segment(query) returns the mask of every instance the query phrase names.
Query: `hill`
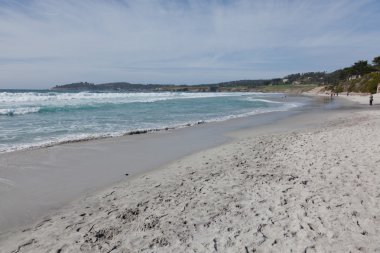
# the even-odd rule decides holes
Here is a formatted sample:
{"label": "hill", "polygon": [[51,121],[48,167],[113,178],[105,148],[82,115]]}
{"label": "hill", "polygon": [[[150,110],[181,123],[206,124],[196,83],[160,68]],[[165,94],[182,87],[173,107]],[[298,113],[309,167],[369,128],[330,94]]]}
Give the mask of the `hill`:
{"label": "hill", "polygon": [[216,91],[232,91],[237,89],[241,90],[245,90],[254,88],[258,86],[268,85],[274,82],[272,80],[238,80],[240,81],[235,81],[212,84],[190,85],[157,84],[134,84],[126,82],[105,83],[101,84],[95,84],[86,82],[82,82],[60,85],[58,85],[52,88],[54,90],[62,90],[85,91],[110,91],[114,90],[123,91],[132,91],[136,92],[153,91],[191,91],[195,92]]}
{"label": "hill", "polygon": [[376,93],[378,84],[380,84],[380,72],[374,72],[366,74],[363,76],[357,76],[359,77],[349,79],[345,81],[340,82],[339,84],[333,87],[333,89],[337,92],[351,92],[368,93],[372,93],[372,94]]}
{"label": "hill", "polygon": [[362,60],[355,62],[352,66],[337,70],[330,73],[324,72],[311,72],[291,74],[282,78],[247,80],[240,80],[216,83],[212,84],[186,85],[162,84],[134,84],[127,82],[119,82],[96,84],[85,82],[81,82],[54,86],[52,90],[61,90],[65,91],[69,90],[78,91],[111,91],[142,92],[152,92],[167,91],[174,92],[178,91],[187,92],[198,92],[247,91],[280,92],[286,92],[297,93],[307,91],[318,86],[326,86],[326,89],[336,92],[355,92],[376,93],[377,86],[380,82],[380,56],[374,58],[372,66],[366,61]]}
{"label": "hill", "polygon": [[297,84],[294,85],[288,82],[284,82],[283,79],[276,78],[267,80],[263,79],[257,80],[241,80],[217,83],[213,84],[187,85],[159,84],[134,84],[126,82],[120,82],[99,84],[95,84],[86,82],[81,82],[54,86],[51,90],[64,91],[114,91],[137,92],[158,92],[162,91],[177,92],[234,92],[257,91],[261,91],[265,92],[274,91],[277,89],[284,90],[300,90],[300,88],[308,90],[314,87],[308,87],[311,85]]}

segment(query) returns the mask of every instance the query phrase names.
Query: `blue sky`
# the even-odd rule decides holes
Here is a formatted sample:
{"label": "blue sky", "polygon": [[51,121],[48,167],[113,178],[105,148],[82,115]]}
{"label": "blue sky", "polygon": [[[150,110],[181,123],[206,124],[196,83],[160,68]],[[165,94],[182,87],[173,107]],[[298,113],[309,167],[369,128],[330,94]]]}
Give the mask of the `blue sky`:
{"label": "blue sky", "polygon": [[232,80],[282,77],[292,73],[314,71],[330,71],[353,64],[357,60],[371,60],[380,54],[380,0],[319,0],[298,0],[279,1],[264,0],[218,1],[194,0],[190,1],[158,0],[145,1],[141,0],[33,0],[0,0],[0,88],[46,88],[59,84],[81,81],[98,82],[126,81],[136,83],[166,83],[185,84],[208,83]]}

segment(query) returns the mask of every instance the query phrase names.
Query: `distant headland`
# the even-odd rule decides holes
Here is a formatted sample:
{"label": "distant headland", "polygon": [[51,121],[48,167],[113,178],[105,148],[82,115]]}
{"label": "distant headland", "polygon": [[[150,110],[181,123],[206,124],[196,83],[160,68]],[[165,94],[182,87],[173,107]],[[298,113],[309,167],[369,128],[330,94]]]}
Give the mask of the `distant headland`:
{"label": "distant headland", "polygon": [[271,92],[278,91],[291,92],[298,93],[310,90],[318,86],[325,86],[325,89],[335,92],[351,92],[376,93],[377,87],[380,82],[380,56],[374,58],[371,65],[366,61],[362,60],[355,63],[351,66],[328,73],[326,72],[312,72],[291,74],[281,78],[250,80],[242,80],[223,82],[211,84],[184,85],[170,84],[135,84],[127,82],[117,82],[97,84],[86,82],[79,82],[61,85],[57,85],[51,90],[64,91],[114,91],[137,92],[161,92],[165,91],[176,92],[232,92],[236,91],[240,92],[253,91]]}

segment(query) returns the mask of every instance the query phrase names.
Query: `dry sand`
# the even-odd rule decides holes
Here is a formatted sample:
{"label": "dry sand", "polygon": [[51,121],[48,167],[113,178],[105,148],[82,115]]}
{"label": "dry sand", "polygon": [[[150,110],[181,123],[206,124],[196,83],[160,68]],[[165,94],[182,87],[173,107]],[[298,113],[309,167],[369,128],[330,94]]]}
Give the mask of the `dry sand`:
{"label": "dry sand", "polygon": [[[360,104],[364,104],[369,105],[369,94],[363,94],[355,93],[357,94],[351,93],[353,94],[349,94],[349,96],[345,96],[344,94],[340,94],[346,99],[348,99],[352,101]],[[373,105],[380,105],[380,93],[376,94],[373,94]]]}
{"label": "dry sand", "polygon": [[[338,97],[334,96],[332,98],[334,99],[340,97],[338,98],[343,98],[361,105],[369,105],[369,101],[370,95],[369,93],[356,93],[352,92],[347,96],[347,92],[343,92],[339,93]],[[310,96],[314,96],[331,97],[331,91],[324,91],[325,87],[321,86],[313,89],[307,92],[301,93],[304,95]],[[375,93],[377,94],[373,94],[373,105],[375,106],[379,106],[380,104],[380,93]]]}
{"label": "dry sand", "polygon": [[358,112],[343,116],[314,129],[252,137],[242,137],[228,144],[199,153],[177,161],[162,169],[141,175],[108,189],[83,198],[26,230],[6,237],[0,243],[0,252],[380,252],[380,110]]}

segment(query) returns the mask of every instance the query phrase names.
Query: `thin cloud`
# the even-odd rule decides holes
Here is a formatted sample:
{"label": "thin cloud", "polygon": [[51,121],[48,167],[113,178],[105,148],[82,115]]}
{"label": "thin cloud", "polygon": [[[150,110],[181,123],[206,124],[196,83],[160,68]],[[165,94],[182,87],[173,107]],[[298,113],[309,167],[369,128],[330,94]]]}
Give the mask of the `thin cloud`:
{"label": "thin cloud", "polygon": [[239,79],[279,77],[294,72],[331,70],[348,65],[359,59],[371,59],[379,54],[380,32],[375,24],[380,24],[380,4],[376,0],[350,1],[251,1],[247,0],[235,1],[125,1],[86,0],[75,1],[36,0],[32,1],[0,1],[0,88],[33,87],[50,87],[58,83],[81,81],[101,82],[114,81],[123,81],[147,83],[205,83]]}

